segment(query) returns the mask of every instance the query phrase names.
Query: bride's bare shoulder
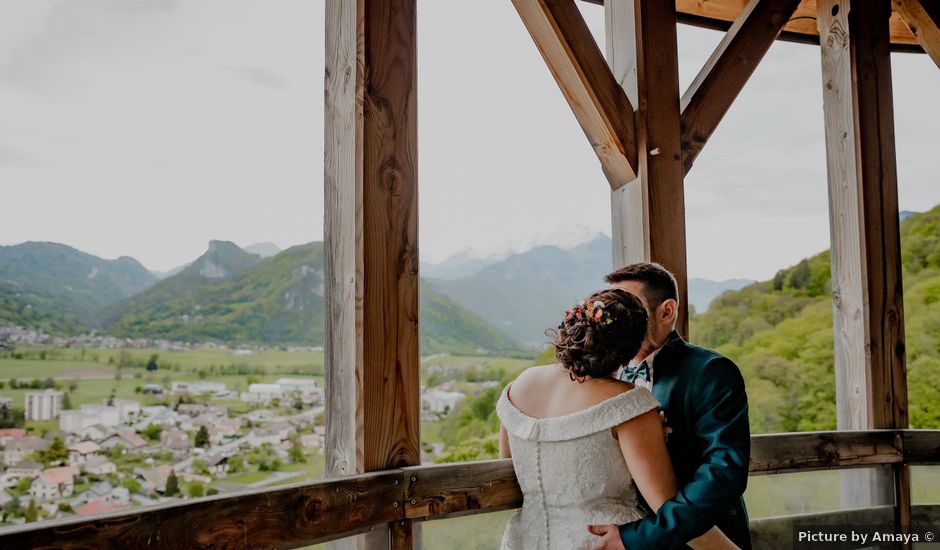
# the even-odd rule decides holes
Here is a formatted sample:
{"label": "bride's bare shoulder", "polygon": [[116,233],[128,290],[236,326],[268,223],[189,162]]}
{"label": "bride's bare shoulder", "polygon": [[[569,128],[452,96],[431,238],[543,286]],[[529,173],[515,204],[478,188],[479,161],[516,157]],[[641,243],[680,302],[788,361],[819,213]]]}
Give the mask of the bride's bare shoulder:
{"label": "bride's bare shoulder", "polygon": [[517,378],[512,383],[511,391],[516,392],[523,392],[536,391],[552,381],[553,378],[557,377],[561,367],[557,365],[542,365],[530,367],[521,372]]}

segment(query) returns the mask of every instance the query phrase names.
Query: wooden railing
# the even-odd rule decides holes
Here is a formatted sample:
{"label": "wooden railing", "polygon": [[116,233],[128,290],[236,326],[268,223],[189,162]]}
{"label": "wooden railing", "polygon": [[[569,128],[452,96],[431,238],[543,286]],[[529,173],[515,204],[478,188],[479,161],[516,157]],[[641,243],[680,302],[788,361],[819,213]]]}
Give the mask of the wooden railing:
{"label": "wooden railing", "polygon": [[[406,520],[424,521],[517,508],[523,501],[510,460],[487,461],[410,467],[313,482],[164,504],[90,518],[57,520],[0,530],[0,548],[59,548],[64,549],[147,548],[178,550],[185,548],[296,548],[362,533],[391,522]],[[940,464],[940,430],[877,430],[794,433],[753,436],[750,471],[754,475],[899,464]],[[845,521],[876,517],[893,518],[891,506],[860,512],[843,512]],[[936,517],[938,509],[915,506],[914,517]],[[829,514],[829,520],[840,516]]]}

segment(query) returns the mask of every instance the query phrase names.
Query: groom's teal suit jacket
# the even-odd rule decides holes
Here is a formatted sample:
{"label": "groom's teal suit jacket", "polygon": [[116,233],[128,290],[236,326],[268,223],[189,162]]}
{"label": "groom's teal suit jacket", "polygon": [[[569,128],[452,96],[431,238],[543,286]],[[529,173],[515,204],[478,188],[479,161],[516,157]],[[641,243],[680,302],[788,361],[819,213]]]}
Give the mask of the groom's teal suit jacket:
{"label": "groom's teal suit jacket", "polygon": [[674,331],[667,342],[657,353],[653,362],[653,393],[660,402],[672,433],[667,436],[667,447],[681,488],[675,497],[663,504],[656,514],[620,527],[620,534],[626,550],[644,550],[686,548],[686,542],[704,533],[716,525],[743,550],[751,549],[748,519],[742,495],[747,485],[750,448],[747,398],[741,373],[732,361],[715,352],[688,344]]}

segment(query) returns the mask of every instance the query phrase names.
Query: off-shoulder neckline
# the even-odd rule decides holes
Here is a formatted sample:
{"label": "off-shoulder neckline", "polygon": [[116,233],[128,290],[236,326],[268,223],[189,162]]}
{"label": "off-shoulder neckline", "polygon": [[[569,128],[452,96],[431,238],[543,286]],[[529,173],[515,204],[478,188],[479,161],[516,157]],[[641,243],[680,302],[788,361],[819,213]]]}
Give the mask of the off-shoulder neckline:
{"label": "off-shoulder neckline", "polygon": [[554,421],[566,420],[583,416],[587,416],[609,404],[621,400],[639,390],[642,392],[652,393],[646,388],[641,386],[637,386],[613,396],[605,399],[589,407],[567,414],[540,418],[529,415],[520,409],[514,404],[508,394],[513,383],[509,383],[504,389],[501,398],[504,399],[510,408],[520,415],[537,423],[546,423]]}

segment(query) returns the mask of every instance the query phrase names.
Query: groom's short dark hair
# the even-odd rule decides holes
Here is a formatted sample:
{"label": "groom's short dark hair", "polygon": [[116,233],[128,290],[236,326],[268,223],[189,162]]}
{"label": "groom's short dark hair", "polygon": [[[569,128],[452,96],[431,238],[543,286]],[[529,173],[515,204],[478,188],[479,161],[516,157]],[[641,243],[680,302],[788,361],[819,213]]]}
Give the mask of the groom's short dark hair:
{"label": "groom's short dark hair", "polygon": [[637,281],[643,283],[647,293],[647,299],[651,308],[656,308],[665,301],[669,299],[678,301],[678,292],[676,280],[672,273],[658,263],[641,262],[625,266],[612,272],[604,278],[610,284],[627,281]]}

